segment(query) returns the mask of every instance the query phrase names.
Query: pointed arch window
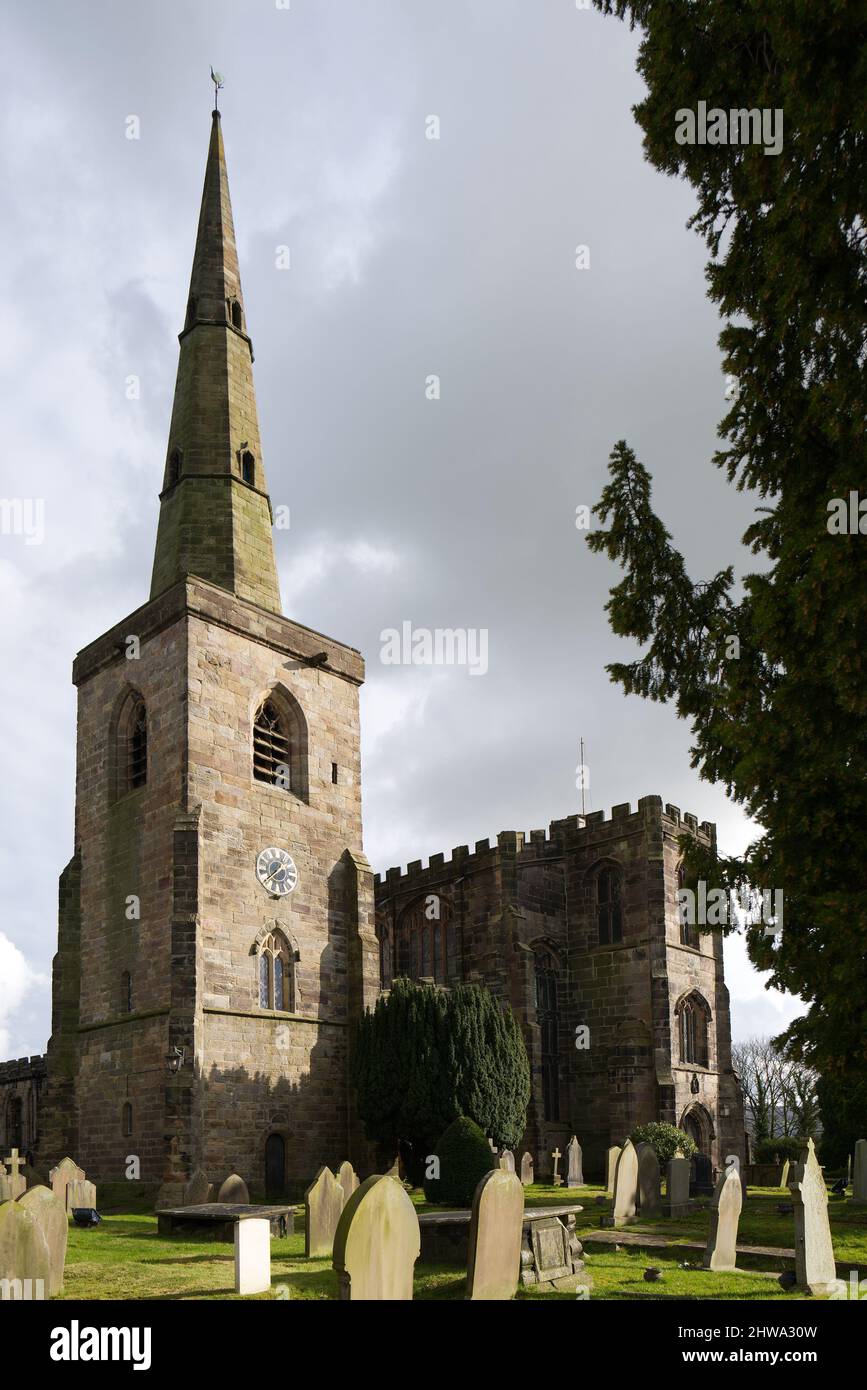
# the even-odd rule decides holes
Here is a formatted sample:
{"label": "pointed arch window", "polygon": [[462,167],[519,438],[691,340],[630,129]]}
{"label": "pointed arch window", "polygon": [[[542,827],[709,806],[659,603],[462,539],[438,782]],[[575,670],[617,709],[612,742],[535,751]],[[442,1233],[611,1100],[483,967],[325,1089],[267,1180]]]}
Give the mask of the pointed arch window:
{"label": "pointed arch window", "polygon": [[278,928],[264,936],[258,946],[258,992],[259,1008],[287,1012],[295,1012],[297,1003],[296,974],[297,955],[292,951],[286,938]]}
{"label": "pointed arch window", "polygon": [[253,721],[253,778],[284,791],[290,791],[304,801],[308,800],[307,741],[306,720],[297,702],[282,688],[271,693],[259,706]]}
{"label": "pointed arch window", "polygon": [[246,449],[241,452],[241,474],[244,482],[251,485],[255,485],[256,479],[256,475],[255,456],[251,451]]}
{"label": "pointed arch window", "polygon": [[394,970],[395,975],[411,979],[431,978],[438,984],[456,983],[460,977],[456,937],[450,901],[440,894],[432,893],[409,906],[403,913],[398,924]]}
{"label": "pointed arch window", "polygon": [[141,693],[128,688],[119,701],[110,728],[111,767],[110,792],[112,799],[117,799],[147,784],[148,771],[148,719],[146,705]]}
{"label": "pointed arch window", "polygon": [[616,866],[607,866],[598,872],[595,882],[597,937],[599,945],[619,944],[622,940],[622,871]]}
{"label": "pointed arch window", "polygon": [[535,995],[537,1022],[540,1030],[542,1095],[544,1119],[550,1121],[559,1121],[559,1035],[558,964],[553,954],[546,946],[535,949]]}
{"label": "pointed arch window", "polygon": [[[682,945],[698,949],[700,945],[699,933],[697,925],[689,922],[690,910],[688,904],[688,899],[682,900],[678,896],[678,906],[680,926],[680,940]],[[677,874],[677,885],[679,894],[686,886],[686,871],[685,866],[682,862],[678,867]]]}
{"label": "pointed arch window", "polygon": [[230,302],[230,314],[232,325],[237,329],[242,330],[242,309],[239,301],[236,299]]}
{"label": "pointed arch window", "polygon": [[710,1011],[706,1002],[696,991],[684,998],[677,1007],[680,1062],[684,1064],[705,1067],[709,1067],[709,1029]]}

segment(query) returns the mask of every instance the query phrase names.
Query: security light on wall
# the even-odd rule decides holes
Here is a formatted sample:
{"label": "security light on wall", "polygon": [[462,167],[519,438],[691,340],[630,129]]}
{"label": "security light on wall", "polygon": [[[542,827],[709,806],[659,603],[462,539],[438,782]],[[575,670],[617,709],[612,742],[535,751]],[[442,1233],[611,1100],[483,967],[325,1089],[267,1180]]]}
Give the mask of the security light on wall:
{"label": "security light on wall", "polygon": [[183,1065],[185,1061],[185,1049],[176,1047],[166,1056],[166,1061],[168,1069],[171,1074],[176,1074]]}

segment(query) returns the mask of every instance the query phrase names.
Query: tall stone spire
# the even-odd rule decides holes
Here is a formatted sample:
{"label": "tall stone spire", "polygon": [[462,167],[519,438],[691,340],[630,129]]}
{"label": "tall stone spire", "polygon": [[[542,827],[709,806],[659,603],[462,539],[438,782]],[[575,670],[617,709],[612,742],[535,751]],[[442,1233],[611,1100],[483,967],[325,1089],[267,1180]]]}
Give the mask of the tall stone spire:
{"label": "tall stone spire", "polygon": [[271,532],[272,512],[264,474],[252,370],[253,354],[243,303],[219,111],[214,110],[185,325],[179,337],[180,353],[163,486],[151,591],[152,598],[186,576],[197,576],[278,614],[281,606]]}

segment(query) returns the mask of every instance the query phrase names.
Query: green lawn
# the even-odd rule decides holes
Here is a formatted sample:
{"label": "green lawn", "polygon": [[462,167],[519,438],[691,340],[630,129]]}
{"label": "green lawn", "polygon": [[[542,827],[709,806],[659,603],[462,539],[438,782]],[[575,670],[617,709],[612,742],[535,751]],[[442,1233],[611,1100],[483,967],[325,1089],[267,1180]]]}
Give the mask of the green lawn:
{"label": "green lawn", "polygon": [[[235,1299],[233,1245],[188,1237],[160,1238],[154,1215],[140,1210],[107,1214],[98,1227],[85,1230],[70,1225],[64,1295],[65,1299]],[[733,1274],[714,1274],[696,1267],[701,1259],[697,1252],[621,1249],[600,1246],[587,1251],[587,1271],[592,1281],[591,1299],[798,1299],[800,1294],[783,1292],[776,1277],[783,1266],[768,1260],[764,1270],[754,1268]],[[257,1298],[335,1299],[338,1285],[329,1260],[304,1258],[303,1216],[293,1237],[272,1240],[272,1291]],[[792,1247],[793,1217],[780,1217],[774,1210],[786,1193],[751,1188],[738,1231],[740,1243]],[[867,1265],[867,1211],[831,1199],[830,1208],[837,1259]],[[598,1228],[611,1203],[596,1205],[599,1187],[568,1190],[538,1186],[526,1190],[527,1207],[574,1201],[585,1208],[575,1216],[578,1233]],[[443,1265],[416,1267],[415,1298],[462,1300],[465,1293],[465,1270]],[[630,1224],[629,1231],[666,1235],[672,1242],[705,1239],[708,1227],[707,1203],[682,1220]],[[575,1293],[542,1291],[521,1288],[516,1297],[575,1301]],[[642,1274],[649,1264],[662,1270],[662,1281],[647,1284]],[[419,1210],[429,1209],[420,1192],[412,1194]]]}

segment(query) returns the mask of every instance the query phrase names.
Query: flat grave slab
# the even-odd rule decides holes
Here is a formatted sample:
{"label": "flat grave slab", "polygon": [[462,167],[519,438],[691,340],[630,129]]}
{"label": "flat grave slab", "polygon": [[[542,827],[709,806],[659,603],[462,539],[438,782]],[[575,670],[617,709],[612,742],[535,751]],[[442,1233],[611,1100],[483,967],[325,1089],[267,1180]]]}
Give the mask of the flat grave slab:
{"label": "flat grave slab", "polygon": [[[469,1209],[456,1209],[421,1213],[418,1217],[421,1235],[421,1246],[420,1261],[427,1263],[467,1264],[469,1230],[471,1213]],[[573,1203],[525,1207],[523,1218],[523,1235],[529,1238],[529,1228],[534,1221],[553,1216],[565,1218],[582,1210],[581,1204]]]}
{"label": "flat grave slab", "polygon": [[233,1242],[235,1222],[252,1219],[268,1219],[271,1235],[277,1237],[294,1235],[294,1219],[296,1207],[292,1205],[264,1205],[217,1203],[207,1203],[182,1207],[157,1209],[159,1235],[170,1236],[176,1234],[196,1234],[202,1237]]}

